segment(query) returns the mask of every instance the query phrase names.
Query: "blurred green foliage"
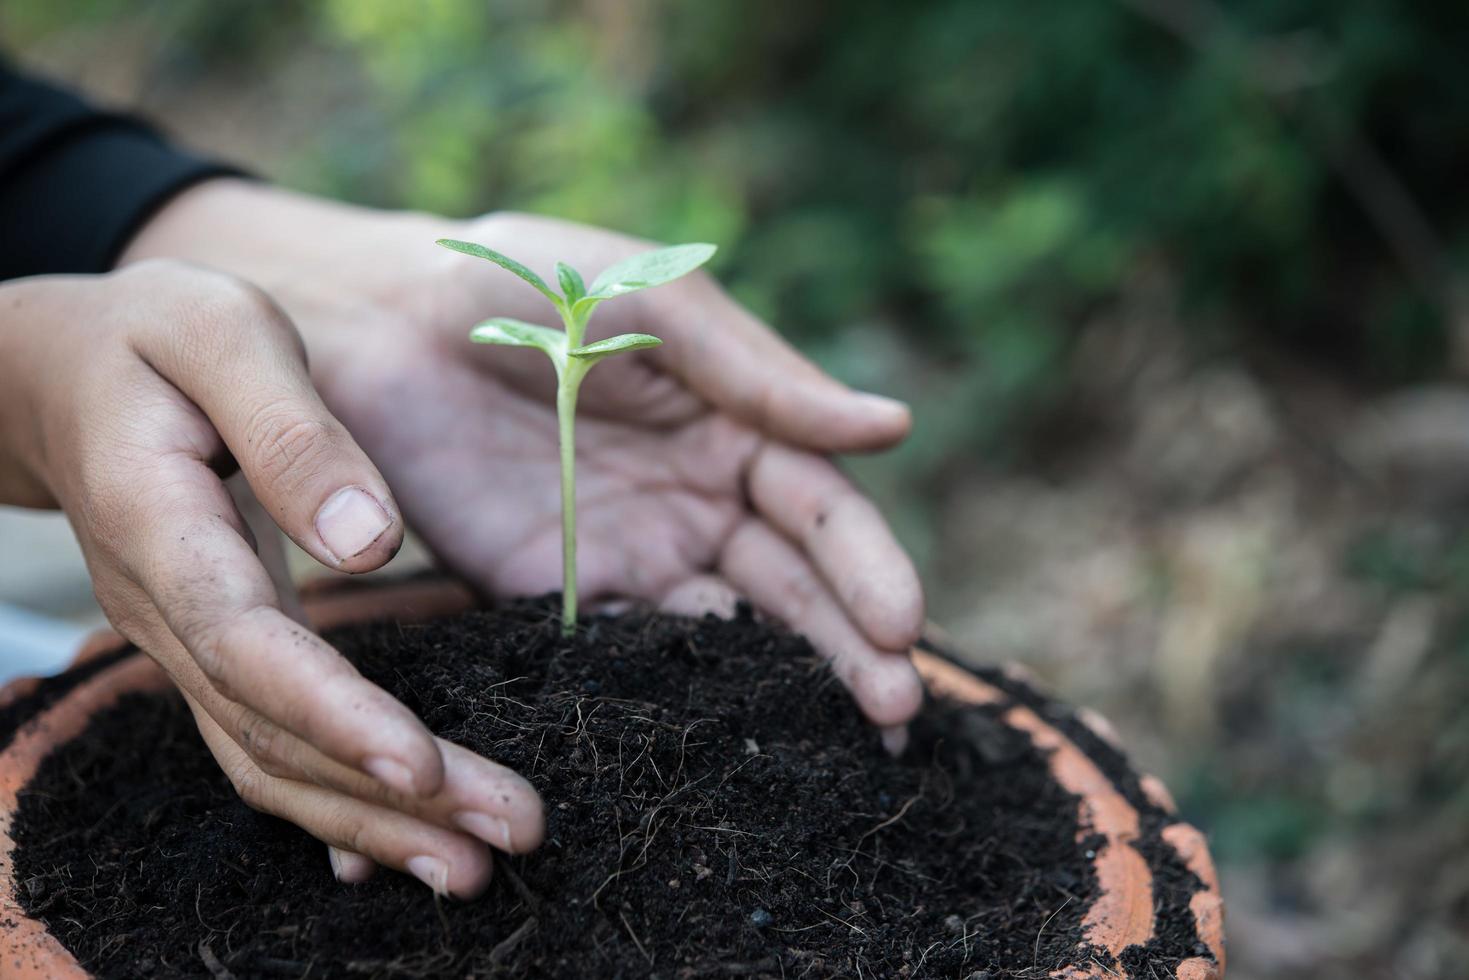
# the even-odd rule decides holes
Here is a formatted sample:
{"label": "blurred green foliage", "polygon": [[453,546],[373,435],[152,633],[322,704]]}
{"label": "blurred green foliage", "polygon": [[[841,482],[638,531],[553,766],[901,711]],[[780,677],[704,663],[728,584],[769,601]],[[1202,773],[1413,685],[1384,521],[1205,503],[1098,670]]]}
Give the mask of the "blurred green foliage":
{"label": "blurred green foliage", "polygon": [[[100,1],[11,4],[7,33],[23,40],[78,22],[152,18],[173,41],[159,53],[159,72],[275,71],[284,56],[346,58],[367,91],[317,127],[316,138],[279,164],[284,180],[353,199],[463,213],[510,207],[547,212],[665,239],[721,242],[721,272],[740,297],[798,341],[828,351],[853,323],[908,337],[950,371],[924,390],[938,394],[932,433],[943,451],[913,450],[915,463],[990,443],[1014,413],[1041,399],[1079,325],[1143,271],[1162,268],[1181,286],[1186,321],[1266,329],[1341,356],[1372,379],[1396,380],[1436,370],[1446,351],[1445,278],[1467,248],[1461,164],[1469,150],[1469,64],[1461,52],[1469,15],[1465,4],[1337,0],[1121,0],[854,2],[550,0],[278,3]],[[885,383],[884,369],[837,359],[855,382]]]}
{"label": "blurred green foliage", "polygon": [[1424,590],[1441,590],[1450,594],[1469,594],[1469,534],[1459,527],[1447,532],[1440,528],[1406,518],[1363,528],[1349,544],[1344,556],[1345,570],[1353,577],[1396,596]]}

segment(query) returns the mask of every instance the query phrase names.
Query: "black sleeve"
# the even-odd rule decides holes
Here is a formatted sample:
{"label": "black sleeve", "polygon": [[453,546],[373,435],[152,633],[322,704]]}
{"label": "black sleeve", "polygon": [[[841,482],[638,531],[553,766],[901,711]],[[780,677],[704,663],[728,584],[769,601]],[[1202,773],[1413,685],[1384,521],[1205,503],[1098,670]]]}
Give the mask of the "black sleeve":
{"label": "black sleeve", "polygon": [[0,61],[0,280],[46,273],[97,273],[109,270],[133,233],[170,197],[194,183],[215,176],[240,174],[235,168],[180,152],[139,120],[123,114],[99,110],[68,92],[18,74]]}

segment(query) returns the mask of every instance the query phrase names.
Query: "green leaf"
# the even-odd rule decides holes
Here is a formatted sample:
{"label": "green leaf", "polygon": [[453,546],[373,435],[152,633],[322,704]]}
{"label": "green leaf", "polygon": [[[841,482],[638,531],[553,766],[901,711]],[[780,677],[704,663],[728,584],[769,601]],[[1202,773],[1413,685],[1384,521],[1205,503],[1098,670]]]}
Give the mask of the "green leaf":
{"label": "green leaf", "polygon": [[695,243],[679,245],[631,256],[616,263],[602,272],[592,284],[587,294],[589,298],[604,299],[667,283],[697,269],[711,258],[717,249],[711,244]]}
{"label": "green leaf", "polygon": [[563,301],[536,273],[523,264],[500,253],[479,244],[451,239],[439,239],[436,243],[446,248],[469,255],[489,260],[517,276],[534,287],[561,309]]}
{"label": "green leaf", "polygon": [[571,305],[571,316],[583,323],[588,321],[592,312],[606,297],[584,296]]}
{"label": "green leaf", "polygon": [[542,350],[559,363],[566,351],[567,337],[562,331],[509,318],[492,318],[477,325],[470,332],[470,339],[477,343],[524,347],[534,347]]}
{"label": "green leaf", "polygon": [[616,336],[569,350],[567,354],[572,357],[593,362],[611,355],[627,351],[649,348],[661,345],[664,341],[652,335],[637,333],[630,333]]}
{"label": "green leaf", "polygon": [[586,289],[583,279],[576,270],[563,262],[558,261],[556,265],[557,278],[567,303],[573,304],[586,295]]}

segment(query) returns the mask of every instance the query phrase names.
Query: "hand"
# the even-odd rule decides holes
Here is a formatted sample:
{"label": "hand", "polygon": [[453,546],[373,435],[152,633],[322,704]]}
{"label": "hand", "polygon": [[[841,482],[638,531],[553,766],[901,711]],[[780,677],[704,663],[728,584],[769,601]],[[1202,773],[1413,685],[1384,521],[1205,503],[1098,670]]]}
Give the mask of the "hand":
{"label": "hand", "polygon": [[[709,276],[699,275],[607,303],[595,316],[588,339],[628,331],[652,332],[666,340],[662,347],[609,360],[590,376],[580,398],[584,417],[578,428],[581,591],[586,598],[632,596],[687,610],[722,604],[739,592],[809,636],[895,748],[921,701],[921,686],[906,654],[923,623],[923,596],[913,567],[874,507],[824,458],[824,453],[884,449],[907,435],[909,412],[891,400],[850,392],[814,367],[720,291]],[[229,179],[202,185],[180,197],[139,235],[123,260],[166,254],[191,258],[234,271],[266,287],[302,327],[323,396],[383,468],[411,522],[440,557],[494,595],[544,592],[560,584],[551,371],[538,352],[476,347],[465,340],[470,326],[493,314],[556,325],[542,296],[494,266],[433,247],[439,236],[477,241],[512,255],[549,277],[554,260],[562,259],[588,275],[649,244],[588,227],[507,213],[469,222],[347,208]]]}
{"label": "hand", "polygon": [[118,631],[154,656],[182,690],[210,747],[246,803],[295,822],[331,846],[339,877],[360,878],[377,862],[412,872],[439,891],[470,895],[486,884],[492,865],[484,842],[511,852],[536,847],[543,832],[540,801],[528,783],[510,771],[433,737],[405,707],[361,677],[332,648],[287,617],[219,472],[235,462],[266,511],[298,545],[328,567],[354,573],[379,567],[397,551],[404,533],[397,505],[377,469],[317,396],[306,370],[302,342],[284,313],[260,291],[228,276],[172,262],[152,262],[102,277],[47,277],[0,285],[0,461],[5,463],[0,502],[64,508],[81,542],[99,601]]}

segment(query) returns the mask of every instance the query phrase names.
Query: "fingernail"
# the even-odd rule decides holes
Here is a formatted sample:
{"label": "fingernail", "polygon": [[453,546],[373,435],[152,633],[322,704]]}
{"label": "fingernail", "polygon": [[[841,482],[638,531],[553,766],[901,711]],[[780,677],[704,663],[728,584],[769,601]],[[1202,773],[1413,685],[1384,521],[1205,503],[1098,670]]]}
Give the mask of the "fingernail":
{"label": "fingernail", "polygon": [[373,864],[371,860],[362,855],[341,850],[333,846],[328,846],[329,861],[335,878],[340,882],[347,884],[357,884],[365,881],[370,877],[373,870]]}
{"label": "fingernail", "polygon": [[856,395],[861,402],[875,412],[880,412],[887,415],[908,417],[911,413],[910,406],[905,402],[885,396],[871,393],[860,392]]}
{"label": "fingernail", "polygon": [[448,869],[445,862],[435,857],[422,855],[409,858],[405,864],[411,874],[433,890],[437,895],[448,895],[447,882]]}
{"label": "fingernail", "polygon": [[360,554],[372,545],[394,522],[378,502],[362,488],[353,486],[345,488],[337,492],[322,505],[315,518],[315,527],[322,542],[332,559],[339,563]]}
{"label": "fingernail", "polygon": [[908,729],[906,725],[898,725],[881,729],[880,736],[883,747],[890,755],[896,757],[901,755],[907,747],[909,739]]}
{"label": "fingernail", "polygon": [[509,852],[512,845],[508,823],[504,819],[485,813],[473,811],[462,811],[454,814],[454,820],[459,827],[491,846]]}
{"label": "fingernail", "polygon": [[416,796],[417,794],[411,770],[406,765],[386,757],[378,756],[369,758],[364,762],[363,767],[366,772],[391,789],[408,796]]}

